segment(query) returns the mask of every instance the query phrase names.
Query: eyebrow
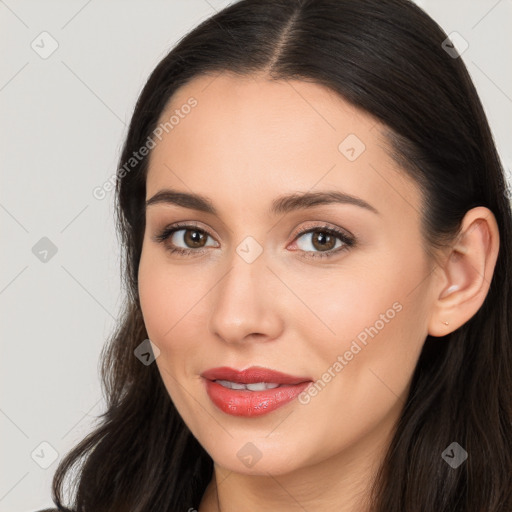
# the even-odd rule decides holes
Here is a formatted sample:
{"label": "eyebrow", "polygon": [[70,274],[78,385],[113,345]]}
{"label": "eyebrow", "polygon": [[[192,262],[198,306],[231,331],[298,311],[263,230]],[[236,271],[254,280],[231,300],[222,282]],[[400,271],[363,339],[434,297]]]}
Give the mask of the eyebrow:
{"label": "eyebrow", "polygon": [[[378,210],[362,199],[337,191],[319,191],[317,192],[293,193],[276,198],[272,203],[269,213],[273,215],[284,214],[296,210],[312,208],[319,205],[338,204],[348,204],[357,206],[368,210],[376,214],[379,214]],[[181,192],[169,189],[162,189],[145,202],[145,208],[157,204],[173,204],[186,208],[193,209],[218,216],[218,212],[209,198],[198,194]]]}

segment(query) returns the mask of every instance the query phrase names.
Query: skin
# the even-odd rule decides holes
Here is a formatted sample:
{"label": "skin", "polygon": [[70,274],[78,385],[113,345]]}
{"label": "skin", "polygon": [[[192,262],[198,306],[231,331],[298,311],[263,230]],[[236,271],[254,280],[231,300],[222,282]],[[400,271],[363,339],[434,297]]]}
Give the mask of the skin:
{"label": "skin", "polygon": [[[147,207],[145,236],[139,270],[139,294],[148,335],[161,352],[156,361],[165,386],[184,421],[214,461],[214,473],[198,512],[266,510],[365,511],[372,478],[384,455],[408,393],[414,369],[427,335],[443,336],[464,323],[479,309],[488,290],[498,251],[498,231],[493,214],[482,206],[467,212],[459,239],[432,260],[426,253],[420,229],[421,192],[388,155],[382,124],[322,86],[298,81],[271,81],[262,75],[246,77],[224,74],[196,78],[175,93],[161,119],[166,119],[192,96],[199,102],[152,150],[147,178],[147,200],[164,188],[207,196],[218,211],[218,216],[172,204],[157,203]],[[351,346],[352,341],[397,303],[402,307],[332,379],[305,405],[296,400],[268,414],[254,418],[234,417],[219,410],[208,398],[200,373],[212,367],[230,366],[241,370],[255,364],[317,381]],[[339,191],[364,200],[379,213],[351,204],[328,204],[277,215],[268,213],[272,201],[285,193]],[[357,244],[334,254],[341,241],[328,245],[333,257],[307,258],[307,254],[322,252],[322,246],[313,244],[310,234],[295,236],[301,228],[323,227],[325,223],[353,234]],[[178,255],[168,252],[171,245],[195,250],[178,231],[164,243],[153,240],[167,225],[190,221],[208,233],[201,253]],[[355,134],[367,148],[352,162],[337,147],[350,134]],[[235,251],[248,235],[256,240],[263,252],[250,264]],[[236,453],[249,442],[256,446],[262,458],[248,468]]]}

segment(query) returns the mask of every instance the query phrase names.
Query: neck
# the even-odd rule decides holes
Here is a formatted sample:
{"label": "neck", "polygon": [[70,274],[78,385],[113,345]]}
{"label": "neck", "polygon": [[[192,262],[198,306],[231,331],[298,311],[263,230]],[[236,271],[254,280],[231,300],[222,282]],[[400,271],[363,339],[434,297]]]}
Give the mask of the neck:
{"label": "neck", "polygon": [[243,474],[234,472],[215,464],[213,476],[204,494],[198,512],[219,512],[272,511],[277,510],[288,512],[300,510],[331,512],[368,512],[370,508],[370,492],[375,476],[391,440],[392,428],[383,442],[381,429],[379,437],[370,435],[348,449],[320,462],[306,466],[285,474]]}

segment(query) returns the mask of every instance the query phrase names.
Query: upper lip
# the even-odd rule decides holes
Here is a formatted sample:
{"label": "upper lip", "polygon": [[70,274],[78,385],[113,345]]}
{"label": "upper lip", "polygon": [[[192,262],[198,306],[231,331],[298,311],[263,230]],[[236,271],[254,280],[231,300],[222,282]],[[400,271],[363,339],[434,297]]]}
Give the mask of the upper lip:
{"label": "upper lip", "polygon": [[258,382],[285,384],[291,385],[311,381],[310,377],[300,377],[287,374],[270,369],[258,366],[254,366],[243,370],[238,370],[228,367],[222,367],[212,368],[207,370],[201,374],[202,377],[211,381],[218,380],[224,380],[243,384],[260,383]]}

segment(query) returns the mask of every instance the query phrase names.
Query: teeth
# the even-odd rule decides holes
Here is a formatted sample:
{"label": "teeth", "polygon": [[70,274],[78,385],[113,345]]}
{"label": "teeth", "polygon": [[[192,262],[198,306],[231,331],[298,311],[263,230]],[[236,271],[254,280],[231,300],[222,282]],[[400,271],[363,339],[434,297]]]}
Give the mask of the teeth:
{"label": "teeth", "polygon": [[247,389],[251,391],[262,391],[268,389],[273,389],[279,386],[279,384],[273,383],[269,383],[259,382],[261,383],[256,383],[246,384]]}
{"label": "teeth", "polygon": [[227,388],[232,389],[238,390],[261,391],[269,389],[279,388],[280,384],[274,383],[267,383],[263,382],[247,384],[238,383],[224,380],[216,380],[217,383]]}
{"label": "teeth", "polygon": [[228,381],[224,380],[216,380],[217,383],[227,388],[231,389],[235,389],[239,390],[246,389],[245,385],[243,384]]}

